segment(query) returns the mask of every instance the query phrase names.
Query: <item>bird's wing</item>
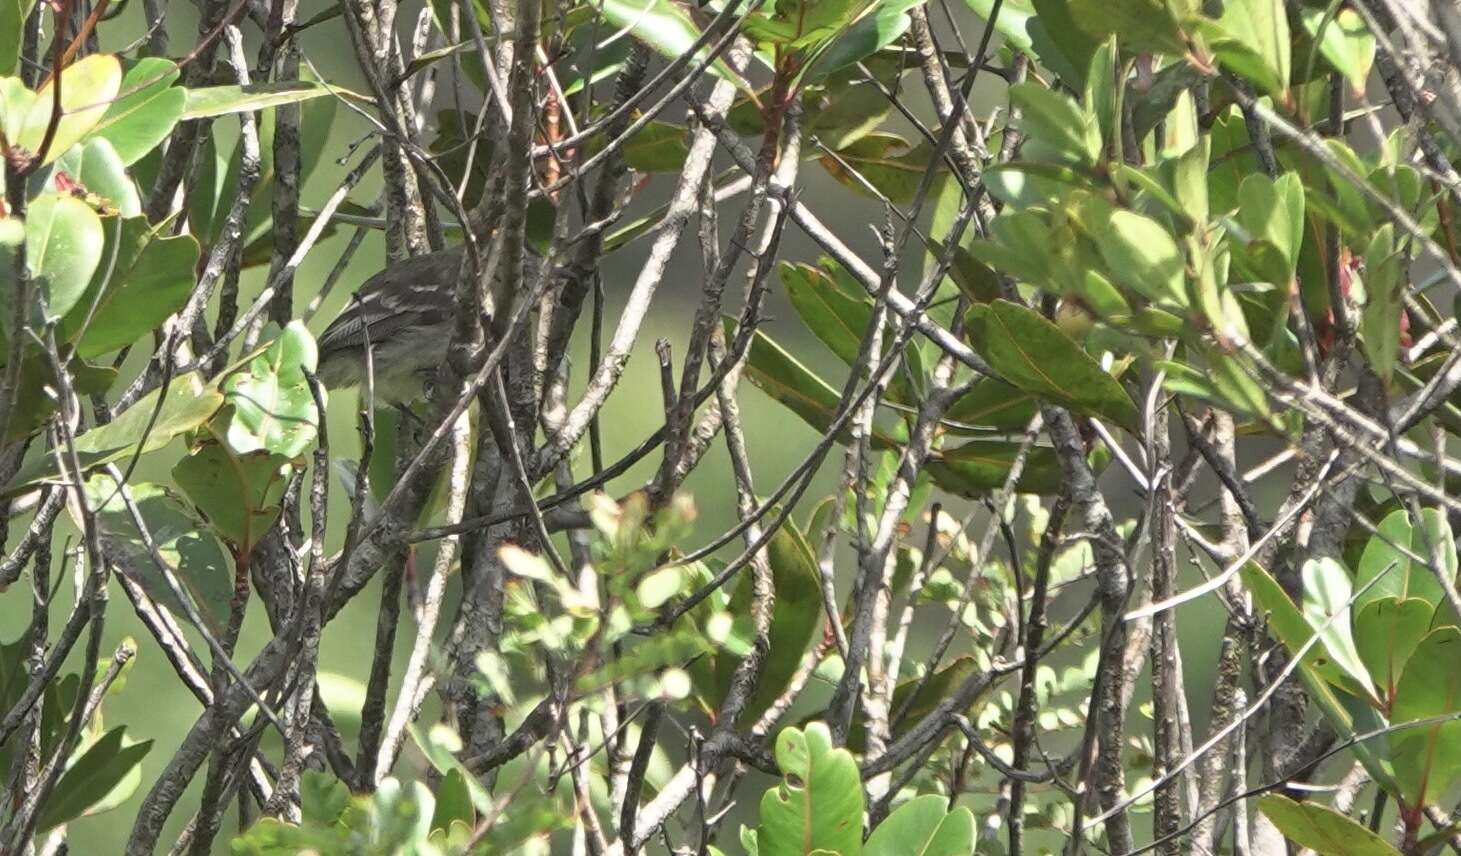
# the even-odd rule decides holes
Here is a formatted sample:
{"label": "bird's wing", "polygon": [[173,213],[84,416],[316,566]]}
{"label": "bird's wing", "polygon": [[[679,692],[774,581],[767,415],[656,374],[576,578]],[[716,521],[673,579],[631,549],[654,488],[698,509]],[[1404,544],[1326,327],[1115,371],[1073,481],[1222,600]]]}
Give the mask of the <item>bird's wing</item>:
{"label": "bird's wing", "polygon": [[443,325],[450,319],[454,300],[454,288],[461,258],[461,251],[456,248],[409,259],[388,268],[365,282],[347,306],[319,337],[318,344],[321,356],[365,346],[367,329],[371,343],[379,343],[398,330]]}

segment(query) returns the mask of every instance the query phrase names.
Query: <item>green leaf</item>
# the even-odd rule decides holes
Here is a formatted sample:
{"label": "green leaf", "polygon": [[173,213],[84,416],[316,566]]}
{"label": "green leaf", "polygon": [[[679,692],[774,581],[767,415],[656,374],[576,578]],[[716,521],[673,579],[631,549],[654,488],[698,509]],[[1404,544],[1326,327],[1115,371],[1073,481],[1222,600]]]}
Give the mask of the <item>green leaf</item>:
{"label": "green leaf", "polygon": [[1098,124],[1094,116],[1082,109],[1073,99],[1050,90],[1037,83],[1017,83],[1009,88],[1011,104],[1021,109],[1019,118],[1020,128],[1034,140],[1074,162],[1094,165],[1100,158],[1103,146]]}
{"label": "green leaf", "polygon": [[[1461,631],[1452,625],[1433,630],[1420,641],[1408,661],[1399,682],[1390,713],[1390,723],[1395,727],[1409,722],[1461,712]],[[1453,719],[1428,726],[1399,729],[1389,733],[1388,738],[1395,777],[1400,783],[1402,797],[1407,805],[1418,807],[1428,805],[1445,794],[1461,772],[1461,720]]]}
{"label": "green leaf", "polygon": [[1115,34],[1121,46],[1136,52],[1159,52],[1181,56],[1187,52],[1186,38],[1176,16],[1168,4],[1159,0],[1067,0],[1071,18],[1079,28],[1098,41]]}
{"label": "green leaf", "polygon": [[[669,0],[601,0],[592,4],[616,30],[625,29],[635,37],[666,58],[676,59],[690,52],[701,34],[700,30],[686,12]],[[744,88],[750,88],[724,61],[718,59],[708,67],[711,72]]]}
{"label": "green leaf", "polygon": [[678,172],[683,166],[688,153],[685,128],[665,122],[651,122],[631,137],[622,150],[625,163],[631,168],[640,172]]}
{"label": "green leaf", "polygon": [[924,0],[881,0],[873,4],[872,11],[864,15],[838,35],[824,50],[820,51],[802,76],[802,83],[815,83],[876,53],[902,36],[911,24],[906,10],[921,4]]}
{"label": "green leaf", "polygon": [[144,216],[109,221],[102,227],[108,243],[103,255],[111,265],[100,265],[86,292],[62,321],[59,332],[64,341],[73,341],[79,333],[78,353],[85,358],[93,358],[117,350],[160,328],[165,319],[182,307],[194,287],[199,248],[197,241],[190,235],[167,236],[152,227]]}
{"label": "green leaf", "polygon": [[[1005,0],[999,4],[998,18],[992,22],[996,31],[1003,39],[1005,43],[1024,51],[1030,51],[1033,44],[1028,28],[1035,16],[1035,9],[1029,0]],[[978,16],[988,22],[995,6],[995,0],[965,0],[967,6]]]}
{"label": "green leaf", "polygon": [[208,441],[175,464],[172,473],[178,486],[222,538],[234,545],[239,554],[248,555],[282,513],[279,503],[287,483],[290,469],[287,459],[264,451],[235,456],[220,443]]}
{"label": "green leaf", "polygon": [[1301,803],[1279,794],[1266,794],[1258,799],[1258,808],[1288,839],[1301,846],[1311,849],[1321,856],[1400,856],[1399,852],[1380,837],[1366,827],[1340,813],[1311,801]]}
{"label": "green leaf", "polygon": [[[756,686],[740,715],[739,721],[747,724],[755,722],[784,691],[799,668],[804,654],[823,626],[823,600],[820,574],[813,551],[804,533],[789,519],[767,544],[767,557],[772,573],[775,596],[768,648]],[[718,709],[741,658],[721,650],[712,655],[715,669],[702,671],[701,690],[709,709]],[[750,571],[741,574],[727,607],[733,616],[750,615],[753,593]],[[706,684],[713,675],[713,685]]]}
{"label": "green leaf", "polygon": [[1027,24],[1033,50],[1043,64],[1056,73],[1073,91],[1083,89],[1096,48],[1109,34],[1092,34],[1079,25],[1074,15],[1075,10],[1069,0],[1030,0],[1038,15]]}
{"label": "green leaf", "polygon": [[54,791],[42,808],[36,832],[41,833],[97,810],[114,807],[127,798],[141,783],[140,764],[151,748],[152,740],[124,743],[125,726],[111,730],[69,762]]}
{"label": "green leaf", "polygon": [[996,378],[983,378],[978,381],[945,412],[945,419],[954,422],[986,427],[1006,431],[1020,431],[1027,426],[1038,408],[1038,398]]}
{"label": "green leaf", "polygon": [[186,104],[181,116],[181,120],[193,120],[249,111],[257,111],[300,102],[332,94],[345,94],[344,90],[315,81],[300,80],[241,85],[229,85],[188,89],[186,95]]}
{"label": "green leaf", "polygon": [[925,794],[908,801],[893,812],[872,832],[864,846],[864,856],[970,856],[974,851],[976,837],[975,818],[968,808],[960,807],[952,811],[947,810],[948,798],[937,794]]}
{"label": "green leaf", "polygon": [[824,153],[818,160],[830,175],[854,191],[874,198],[881,194],[897,205],[912,201],[928,167],[930,151],[925,143],[913,148],[903,137],[882,131],[870,133],[832,155]]}
{"label": "green leaf", "polygon": [[[1303,649],[1315,633],[1315,625],[1309,615],[1318,611],[1307,608],[1302,612],[1293,603],[1278,583],[1261,568],[1250,562],[1242,570],[1242,576],[1259,607],[1267,611],[1270,631],[1294,654]],[[1329,683],[1351,691],[1359,690],[1355,681],[1348,676],[1337,657],[1327,650],[1327,643],[1332,637],[1327,633],[1310,647],[1304,658],[1303,668],[1309,669],[1319,678]]]}
{"label": "green leaf", "polygon": [[762,799],[758,835],[760,856],[804,856],[820,850],[852,856],[862,853],[863,798],[861,781],[856,762],[848,750],[833,747],[828,729],[822,723],[813,723],[804,729],[786,728],[777,736],[775,757],[784,777],[781,783],[767,790]]}
{"label": "green leaf", "polygon": [[1027,308],[1005,300],[999,300],[987,305],[971,307],[966,320],[971,344],[1006,381],[1023,390],[1084,414],[1103,418],[1134,432],[1139,430],[1139,413],[1124,388],[1091,357],[1053,323]]}
{"label": "green leaf", "polygon": [[302,772],[300,782],[300,795],[302,818],[305,825],[332,825],[339,820],[349,802],[350,794],[348,787],[332,774],[324,771],[308,769]]}
{"label": "green leaf", "polygon": [[314,441],[319,415],[305,374],[316,370],[317,348],[313,338],[301,322],[293,321],[283,330],[277,339],[240,369],[227,377],[223,384],[225,399],[233,411],[224,435],[229,446],[238,455],[265,450],[291,459],[303,454]]}
{"label": "green leaf", "polygon": [[[815,430],[824,433],[830,428],[841,401],[840,393],[758,329],[754,335],[746,363],[745,376],[758,388],[800,417]],[[872,441],[874,448],[887,448],[897,445],[896,428],[880,426],[875,419]],[[726,318],[727,336],[734,335],[734,320]],[[850,435],[845,427],[838,440],[845,443]]]}
{"label": "green leaf", "polygon": [[850,366],[855,363],[865,333],[873,315],[872,307],[868,301],[846,294],[822,271],[809,265],[781,262],[777,269],[792,306],[810,331],[839,358]]}
{"label": "green leaf", "polygon": [[1419,598],[1384,597],[1370,602],[1355,612],[1353,634],[1358,653],[1384,701],[1392,699],[1405,665],[1417,644],[1429,630],[1435,611],[1434,606]]}
{"label": "green leaf", "polygon": [[102,138],[110,142],[124,165],[131,166],[163,142],[183,115],[188,97],[184,88],[172,86],[181,73],[171,60],[146,56],[128,66],[120,83],[119,94],[89,133],[89,138]]}
{"label": "green leaf", "polygon": [[[75,445],[81,466],[86,469],[117,461],[132,454],[142,454],[162,448],[180,434],[193,430],[210,418],[222,403],[222,395],[209,388],[202,388],[192,376],[174,379],[167,389],[159,411],[160,390],[156,390],[143,397],[109,423],[89,430],[78,436]],[[53,456],[39,456],[21,470],[6,489],[8,493],[43,480],[56,478],[58,474]]]}
{"label": "green leaf", "polygon": [[[1128,211],[1116,211],[1110,215],[1108,229],[1098,246],[1109,271],[1115,280],[1162,306],[1184,308],[1189,304],[1185,283],[1185,259],[1173,236],[1163,225],[1148,217]],[[1098,224],[1086,224],[1090,228]]]}
{"label": "green leaf", "polygon": [[1256,271],[1266,281],[1285,286],[1292,278],[1298,262],[1304,230],[1305,197],[1303,185],[1298,175],[1289,172],[1275,181],[1260,173],[1254,173],[1244,179],[1239,189],[1238,223],[1256,241],[1265,241],[1276,249],[1286,269],[1276,269],[1271,265],[1259,265]]}
{"label": "green leaf", "polygon": [[[972,440],[952,449],[945,450],[931,457],[925,466],[937,484],[947,490],[966,497],[982,497],[1002,488],[1022,444],[1018,441],[1002,440]],[[1018,493],[1044,495],[1058,492],[1062,481],[1062,473],[1056,452],[1048,446],[1035,446],[1028,452],[1016,489]]]}
{"label": "green leaf", "polygon": [[1353,592],[1348,571],[1336,560],[1328,556],[1306,561],[1301,570],[1304,595],[1302,609],[1305,619],[1320,635],[1322,648],[1353,684],[1344,685],[1353,691],[1356,685],[1363,694],[1374,695],[1374,688],[1364,664],[1357,651],[1351,629],[1351,596]]}
{"label": "green leaf", "polygon": [[[1370,539],[1361,556],[1356,573],[1356,588],[1368,588],[1356,602],[1357,609],[1384,597],[1419,598],[1436,607],[1444,600],[1443,590],[1433,571],[1424,564],[1411,562],[1407,553],[1431,559],[1433,547],[1440,546],[1441,569],[1450,579],[1455,580],[1457,565],[1455,542],[1444,514],[1435,509],[1421,509],[1423,531],[1415,531],[1408,512],[1404,509],[1397,509],[1386,516],[1377,526],[1377,534]],[[1371,580],[1382,575],[1381,579],[1371,585]]]}
{"label": "green leaf", "polygon": [[62,318],[80,300],[100,262],[105,240],[101,222],[96,212],[78,198],[53,193],[43,193],[32,202],[26,216],[26,262],[43,296],[46,315],[51,318]]}
{"label": "green leaf", "polygon": [[[122,77],[121,65],[115,56],[104,54],[91,54],[66,67],[61,75],[60,118],[42,161],[43,166],[57,160],[94,128],[118,93]],[[13,122],[10,115],[2,116],[6,137],[12,147],[18,147],[33,155],[38,154],[45,139],[55,104],[53,80],[32,95],[24,119]]]}
{"label": "green leaf", "polygon": [[1406,292],[1405,269],[1407,259],[1404,250],[1396,248],[1393,223],[1384,223],[1374,234],[1364,256],[1365,265],[1363,279],[1365,298],[1360,320],[1360,332],[1368,357],[1377,374],[1388,382],[1391,378],[1400,354],[1401,319]]}
{"label": "green leaf", "polygon": [[436,803],[431,823],[432,830],[448,829],[454,821],[464,823],[471,827],[475,827],[477,820],[471,792],[461,769],[453,768],[447,771],[436,791]]}
{"label": "green leaf", "polygon": [[[1331,661],[1321,667],[1321,646],[1312,646],[1298,668],[1298,673],[1312,699],[1341,741],[1356,735],[1356,717],[1360,718],[1367,730],[1375,724],[1374,700],[1360,700],[1346,695],[1343,702],[1334,694],[1334,686],[1343,681],[1342,674]],[[1297,653],[1313,635],[1312,629],[1281,587],[1262,567],[1250,561],[1241,570],[1241,576],[1261,613],[1266,613],[1270,631],[1293,653]],[[1388,765],[1365,740],[1353,743],[1352,751],[1379,785],[1394,792],[1399,789]]]}
{"label": "green leaf", "polygon": [[[191,514],[179,499],[161,485],[145,482],[129,484],[128,490],[160,558],[177,580],[183,596],[191,600],[210,632],[221,633],[227,622],[233,590],[233,573],[221,547],[202,522]],[[182,621],[188,614],[145,542],[124,499],[110,475],[97,474],[84,485],[88,504],[93,509],[102,541],[110,562]]]}
{"label": "green leaf", "polygon": [[1221,64],[1275,97],[1282,97],[1288,88],[1290,76],[1290,37],[1287,15],[1282,0],[1226,0],[1221,18],[1217,21],[1203,20],[1202,29]]}
{"label": "green leaf", "polygon": [[88,194],[100,198],[92,200],[105,209],[113,209],[126,218],[142,214],[140,197],[122,161],[110,143],[104,138],[92,138],[73,148],[55,162],[49,189],[66,194],[67,190],[57,184],[60,171],[80,184]]}
{"label": "green leaf", "polygon": [[1376,42],[1360,15],[1351,8],[1339,8],[1335,14],[1330,13],[1333,4],[1327,10],[1301,6],[1297,12],[1309,37],[1317,42],[1319,51],[1328,62],[1345,77],[1354,92],[1363,93],[1375,57]]}
{"label": "green leaf", "polygon": [[0,75],[9,75],[15,70],[20,54],[24,24],[34,6],[35,0],[0,0]]}

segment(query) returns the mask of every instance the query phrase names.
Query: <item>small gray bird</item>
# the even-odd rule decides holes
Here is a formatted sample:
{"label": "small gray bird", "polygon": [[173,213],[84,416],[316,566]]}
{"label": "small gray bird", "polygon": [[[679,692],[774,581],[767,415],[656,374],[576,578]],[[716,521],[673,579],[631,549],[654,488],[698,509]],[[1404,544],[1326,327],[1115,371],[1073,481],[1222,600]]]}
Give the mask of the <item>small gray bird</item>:
{"label": "small gray bird", "polygon": [[372,349],[375,396],[388,403],[407,403],[419,397],[439,366],[444,362],[451,335],[455,287],[462,260],[461,246],[410,258],[392,265],[368,279],[347,306],[318,339],[318,377],[328,388],[339,389],[364,384],[366,369],[365,350],[367,338]]}

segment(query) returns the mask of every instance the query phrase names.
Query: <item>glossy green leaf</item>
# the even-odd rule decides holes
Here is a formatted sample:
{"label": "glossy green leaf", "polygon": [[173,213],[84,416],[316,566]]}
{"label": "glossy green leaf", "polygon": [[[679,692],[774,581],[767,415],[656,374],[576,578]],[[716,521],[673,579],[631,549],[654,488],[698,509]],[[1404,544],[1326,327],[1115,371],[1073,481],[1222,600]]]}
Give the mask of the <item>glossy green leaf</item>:
{"label": "glossy green leaf", "polygon": [[[1241,573],[1259,608],[1267,612],[1270,631],[1293,653],[1300,651],[1315,636],[1315,624],[1308,614],[1317,611],[1310,609],[1300,610],[1272,577],[1256,565],[1250,562]],[[1326,634],[1309,647],[1304,659],[1304,667],[1311,670],[1315,675],[1333,685],[1357,692],[1359,688],[1341,664],[1341,659],[1327,651],[1326,644],[1332,636]]]}
{"label": "glossy green leaf", "polygon": [[[118,93],[122,77],[121,65],[116,57],[108,54],[91,54],[66,67],[61,76],[60,117],[41,163],[48,164],[58,159],[94,128]],[[23,119],[6,115],[2,117],[6,137],[12,147],[18,147],[33,155],[40,153],[52,117],[55,99],[53,80],[34,93]]]}
{"label": "glossy green leaf", "polygon": [[106,474],[97,474],[85,484],[85,493],[96,519],[102,543],[113,566],[144,589],[158,603],[168,608],[181,622],[187,618],[187,610],[157,563],[159,557],[212,633],[221,633],[227,622],[233,590],[233,569],[217,540],[208,531],[208,527],[189,512],[181,501],[162,486],[146,482],[129,484],[128,491],[158,553],[152,554],[114,480]]}
{"label": "glossy green leaf", "polygon": [[856,761],[848,750],[833,747],[828,729],[822,723],[812,723],[804,729],[788,728],[781,731],[776,740],[775,757],[784,779],[764,793],[760,806],[760,823],[757,836],[760,856],[803,856],[820,851],[856,856],[862,852],[863,792]]}
{"label": "glossy green leaf", "polygon": [[286,459],[266,452],[235,455],[220,443],[207,442],[176,463],[172,471],[176,483],[218,534],[233,545],[240,554],[248,555],[281,514],[279,503],[288,480],[290,468]]}
{"label": "glossy green leaf", "polygon": [[[998,18],[992,22],[996,31],[1006,43],[1024,51],[1030,51],[1033,44],[1028,28],[1035,16],[1035,9],[1029,0],[1003,0],[999,3]],[[965,0],[966,4],[979,17],[988,22],[996,4],[994,0]]]}
{"label": "glossy green leaf", "polygon": [[[690,53],[700,35],[700,30],[685,11],[668,0],[603,0],[592,5],[615,30],[625,29],[635,37],[666,58],[673,60]],[[720,59],[710,65],[710,72],[743,86],[743,81]]]}
{"label": "glossy green leaf", "polygon": [[[768,647],[757,684],[740,715],[739,722],[753,724],[786,689],[812,642],[821,635],[824,611],[820,572],[808,539],[791,520],[773,535],[767,546],[767,557],[772,573],[775,596]],[[720,651],[715,654],[714,686],[705,688],[711,709],[718,709],[741,658]],[[750,615],[753,593],[748,569],[741,574],[727,607],[733,616]]]}
{"label": "glossy green leaf", "polygon": [[1302,6],[1297,12],[1310,38],[1317,42],[1319,51],[1328,62],[1345,77],[1354,92],[1363,93],[1375,56],[1376,42],[1361,16],[1351,8],[1340,8],[1332,15],[1328,10]]}
{"label": "glossy green leaf", "polygon": [[1301,570],[1304,593],[1302,611],[1306,620],[1320,635],[1320,644],[1325,653],[1344,674],[1350,683],[1346,686],[1357,686],[1366,694],[1374,695],[1374,688],[1366,668],[1357,650],[1351,630],[1352,616],[1350,603],[1353,592],[1349,572],[1336,560],[1328,556],[1306,561]]}
{"label": "glossy green leaf", "polygon": [[[107,424],[89,430],[76,437],[75,445],[82,468],[86,469],[117,461],[134,454],[142,454],[164,447],[180,434],[193,430],[211,417],[222,403],[222,396],[214,390],[201,387],[193,376],[173,379],[159,408],[160,391],[156,390],[143,397]],[[39,481],[57,478],[58,474],[53,456],[40,456],[24,467],[5,490],[10,492]]]}
{"label": "glossy green leaf", "polygon": [[1121,45],[1134,51],[1161,52],[1180,56],[1186,52],[1186,38],[1170,4],[1159,0],[1068,0],[1071,18],[1080,29],[1098,40],[1116,34]]}
{"label": "glossy green leaf", "polygon": [[652,173],[659,172],[678,172],[683,166],[688,153],[687,132],[685,128],[665,122],[651,122],[632,136],[622,149],[624,161],[631,168],[640,172]]}
{"label": "glossy green leaf", "polygon": [[1139,415],[1136,407],[1122,386],[1091,357],[1054,324],[1031,310],[1005,300],[999,300],[987,305],[972,307],[966,319],[970,343],[1006,381],[1021,389],[1083,414],[1102,418],[1133,431],[1138,431]]}
{"label": "glossy green leaf", "polygon": [[36,831],[41,833],[85,815],[118,805],[141,785],[140,764],[152,746],[152,740],[137,742],[124,741],[125,727],[120,726],[109,731],[70,761],[50,798],[43,804]]}
{"label": "glossy green leaf", "polygon": [[92,202],[105,210],[114,211],[125,217],[139,216],[142,212],[140,195],[125,169],[125,165],[108,140],[101,138],[91,138],[71,149],[55,162],[50,188],[64,194],[70,191],[59,185],[65,181],[58,174],[62,172],[74,183],[79,183]]}
{"label": "glossy green leaf", "polygon": [[[760,330],[754,334],[745,368],[745,376],[754,385],[797,415],[815,430],[825,433],[830,428],[841,401],[841,394]],[[874,448],[885,448],[897,445],[897,428],[890,425],[881,426],[876,418],[872,440]],[[728,335],[733,335],[734,320],[727,318],[726,323]],[[850,436],[845,427],[838,439],[844,441]]]}
{"label": "glossy green leaf", "polygon": [[1093,56],[1098,46],[1110,34],[1089,32],[1078,23],[1074,14],[1076,10],[1068,0],[1031,0],[1031,4],[1038,14],[1027,26],[1033,49],[1041,63],[1053,71],[1075,91],[1084,86]]}
{"label": "glossy green leaf", "polygon": [[1020,108],[1020,128],[1031,138],[1077,163],[1093,164],[1101,157],[1102,143],[1099,127],[1094,116],[1083,110],[1073,99],[1034,83],[1019,83],[1010,87],[1009,96],[1012,104]]}
{"label": "glossy green leaf", "polygon": [[8,75],[14,73],[20,54],[25,22],[34,6],[35,0],[0,0],[0,75]]}
{"label": "glossy green leaf", "polygon": [[[1412,653],[1401,676],[1390,711],[1391,726],[1461,712],[1461,631],[1452,625],[1433,630],[1423,638]],[[1461,719],[1452,719],[1432,725],[1399,729],[1389,733],[1388,738],[1394,771],[1407,806],[1424,806],[1440,798],[1461,773]]]}
{"label": "glossy green leaf", "polygon": [[1006,431],[1024,430],[1038,409],[1038,397],[1023,391],[996,378],[982,378],[971,389],[952,404],[945,414],[945,420]]}
{"label": "glossy green leaf", "polygon": [[44,300],[45,313],[48,318],[62,318],[80,300],[100,262],[105,239],[100,218],[86,203],[73,197],[54,193],[43,193],[31,203],[26,219],[26,262]]}
{"label": "glossy green leaf", "polygon": [[[1423,531],[1416,531],[1406,509],[1398,509],[1387,515],[1377,526],[1377,534],[1370,539],[1361,555],[1356,574],[1356,588],[1366,588],[1355,604],[1360,607],[1385,597],[1419,598],[1437,607],[1444,599],[1443,590],[1433,571],[1425,564],[1411,561],[1409,554],[1430,559],[1434,548],[1439,547],[1441,569],[1454,581],[1457,568],[1457,557],[1454,539],[1444,514],[1434,509],[1421,509]],[[1378,575],[1381,579],[1371,584]]]}
{"label": "glossy green leaf", "polygon": [[[1298,668],[1298,674],[1309,694],[1341,741],[1356,735],[1357,716],[1366,730],[1375,725],[1374,700],[1364,700],[1345,695],[1342,701],[1333,688],[1344,681],[1343,673],[1323,655],[1322,646],[1311,646]],[[1244,565],[1240,573],[1246,587],[1251,592],[1260,615],[1266,616],[1269,628],[1292,653],[1298,653],[1313,635],[1312,628],[1275,579],[1253,561]],[[1352,751],[1377,783],[1393,792],[1398,789],[1388,764],[1365,740],[1353,743]]]}
{"label": "glossy green leaf", "polygon": [[[1002,488],[1022,445],[1019,441],[1003,440],[973,440],[933,455],[925,465],[937,484],[946,490],[967,497],[983,497]],[[1048,495],[1059,491],[1062,478],[1058,457],[1053,449],[1047,446],[1034,446],[1027,455],[1016,488],[1018,493]]]}
{"label": "glossy green leaf", "polygon": [[1370,602],[1356,611],[1353,622],[1353,634],[1358,653],[1383,699],[1388,700],[1392,698],[1406,662],[1419,642],[1429,630],[1435,611],[1434,606],[1419,598],[1384,597]]}
{"label": "glossy green leaf", "polygon": [[1258,808],[1288,839],[1301,846],[1311,849],[1320,856],[1400,856],[1399,852],[1378,835],[1354,820],[1329,808],[1311,801],[1301,803],[1279,794],[1266,794],[1258,799]]}
{"label": "glossy green leaf", "polygon": [[224,436],[229,446],[237,454],[267,451],[290,459],[303,454],[314,441],[319,416],[305,373],[315,371],[318,356],[315,341],[301,322],[290,322],[274,342],[223,382],[224,401],[233,408]]}
{"label": "glossy green leaf", "polygon": [[1298,175],[1291,173],[1285,174],[1275,181],[1260,173],[1255,173],[1244,179],[1239,189],[1238,222],[1254,240],[1266,241],[1275,248],[1286,267],[1286,271],[1273,270],[1270,266],[1256,272],[1278,285],[1285,285],[1292,277],[1298,263],[1304,228],[1305,198],[1303,185]]}
{"label": "glossy green leaf", "polygon": [[249,111],[256,111],[343,93],[338,87],[331,87],[317,81],[299,80],[240,85],[229,85],[187,89],[185,107],[180,118],[185,121]]}
{"label": "glossy green leaf", "polygon": [[1228,0],[1223,5],[1222,17],[1217,22],[1205,21],[1202,30],[1220,63],[1235,73],[1246,78],[1262,90],[1279,98],[1287,91],[1291,69],[1291,48],[1287,14],[1282,0]]}
{"label": "glossy green leaf", "polygon": [[864,299],[857,299],[839,289],[829,276],[812,266],[782,262],[777,269],[792,306],[810,331],[840,359],[850,365],[856,362],[862,340],[873,315],[871,303]]}
{"label": "glossy green leaf", "polygon": [[976,841],[975,818],[968,808],[961,807],[948,811],[948,798],[937,794],[924,794],[905,803],[885,818],[871,834],[863,848],[864,856],[972,856]]}
{"label": "glossy green leaf", "polygon": [[802,77],[803,84],[817,82],[874,54],[901,37],[910,25],[907,10],[920,4],[924,0],[880,0],[872,4],[872,8],[835,37],[816,57]]}
{"label": "glossy green leaf", "polygon": [[164,58],[145,57],[127,66],[116,98],[89,133],[89,138],[103,138],[109,141],[124,164],[131,166],[163,142],[183,115],[188,96],[184,89],[173,85],[181,73],[176,64]]}
{"label": "glossy green leaf", "polygon": [[100,265],[85,293],[59,325],[62,339],[73,342],[79,333],[78,354],[91,359],[126,346],[161,327],[165,319],[182,307],[194,286],[199,250],[197,241],[190,235],[167,236],[152,228],[143,216],[118,221],[110,218],[102,225],[107,243],[103,256],[110,264]]}

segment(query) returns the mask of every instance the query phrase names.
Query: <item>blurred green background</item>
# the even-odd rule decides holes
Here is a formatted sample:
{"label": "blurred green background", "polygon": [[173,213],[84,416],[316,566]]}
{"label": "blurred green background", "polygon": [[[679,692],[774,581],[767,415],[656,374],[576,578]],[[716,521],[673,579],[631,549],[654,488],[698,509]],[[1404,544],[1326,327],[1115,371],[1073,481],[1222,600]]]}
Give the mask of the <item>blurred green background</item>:
{"label": "blurred green background", "polygon": [[[89,854],[119,853],[145,791],[201,711],[118,592],[106,614],[104,651],[130,636],[139,650],[122,691],[105,705],[107,726],[126,724],[130,738],[155,741],[143,765],[143,787],[116,811],[78,820],[69,827],[72,853]],[[688,232],[672,262],[625,375],[602,415],[605,461],[613,461],[662,424],[658,370],[652,346],[657,338],[669,340],[677,362],[683,351],[703,272],[696,240]],[[326,628],[320,654],[321,678],[331,712],[350,740],[375,632],[378,580]],[[747,383],[742,384],[742,412],[759,491],[770,492],[819,439],[816,432]],[[881,205],[846,188],[809,160],[801,174],[802,199],[867,260],[880,257],[875,232],[886,219]],[[692,548],[733,524],[735,500],[726,454],[718,442],[685,485],[700,512]],[[1214,640],[1223,620],[1216,610],[1200,607],[1184,611],[1179,625],[1187,655],[1188,689],[1198,726],[1204,722]],[[341,19],[335,17],[300,34],[303,53],[329,82],[367,92]],[[305,207],[318,207],[354,164],[338,162],[370,128],[358,115],[338,108],[323,156],[302,192]],[[842,365],[803,329],[775,287],[764,330],[837,385],[845,376]],[[309,326],[317,335],[343,306],[354,289],[384,263],[381,235],[371,232]],[[342,226],[313,249],[295,279],[296,308],[307,306],[344,248],[354,227]],[[644,256],[644,240],[609,255],[602,268],[610,326]],[[358,456],[354,392],[333,396],[328,409],[332,456],[353,460]],[[0,598],[0,641],[10,642],[23,632],[32,606],[28,575]],[[102,50],[119,49],[144,33],[139,2],[99,28]],[[167,8],[172,55],[186,54],[197,40],[197,9],[176,1]],[[673,175],[653,176],[626,212],[625,222],[662,204],[673,185]],[[243,631],[238,660],[246,663],[269,635],[263,612],[255,602]],[[339,480],[332,478],[329,552],[338,550],[349,505]],[[830,455],[802,504],[808,507],[833,489],[843,459],[839,448]],[[144,459],[135,478],[163,478],[180,454],[178,442]],[[192,814],[204,777],[200,772],[161,839],[170,843]],[[614,496],[642,485],[658,464],[653,454],[609,487]],[[780,257],[813,262],[819,253],[790,225]],[[588,367],[587,339],[580,334],[572,352],[574,390],[580,389]],[[215,122],[213,133],[220,151],[228,151],[236,141],[238,122],[232,116]],[[249,269],[243,276],[240,302],[245,307],[263,284],[266,266]],[[397,676],[416,630],[406,610],[397,639]],[[68,579],[53,604],[53,627],[68,615],[74,591]],[[380,189],[378,173],[361,182],[349,199],[367,205]],[[421,6],[402,5],[397,26],[406,42]],[[304,0],[297,19],[307,20],[332,7],[323,0]],[[56,530],[57,575],[64,575],[59,555],[76,531],[64,525]],[[998,107],[993,75],[981,85],[976,102]],[[237,815],[231,812],[214,852],[227,852]],[[920,106],[921,83],[913,73],[905,78],[910,99]],[[245,24],[247,56],[257,56],[257,30]],[[576,458],[576,475],[588,474],[586,450]],[[400,768],[405,772],[419,764],[409,747]],[[977,36],[978,20],[968,15],[959,25]],[[1064,598],[1067,605],[1085,600],[1078,587]],[[457,592],[452,588],[442,616],[451,616]],[[904,285],[913,286],[919,270],[903,271]],[[737,299],[744,279],[737,277],[728,293]],[[723,210],[737,215],[740,200],[731,200]],[[134,372],[146,355],[134,354],[129,366]],[[664,118],[680,122],[684,112],[672,110]],[[722,217],[722,238],[735,218]],[[447,94],[438,96],[438,110],[451,102]],[[1122,479],[1112,468],[1106,480]],[[1136,499],[1129,486],[1120,494]],[[28,515],[12,525],[22,529]],[[956,500],[949,510],[963,513]],[[735,840],[732,823],[726,842]]]}

